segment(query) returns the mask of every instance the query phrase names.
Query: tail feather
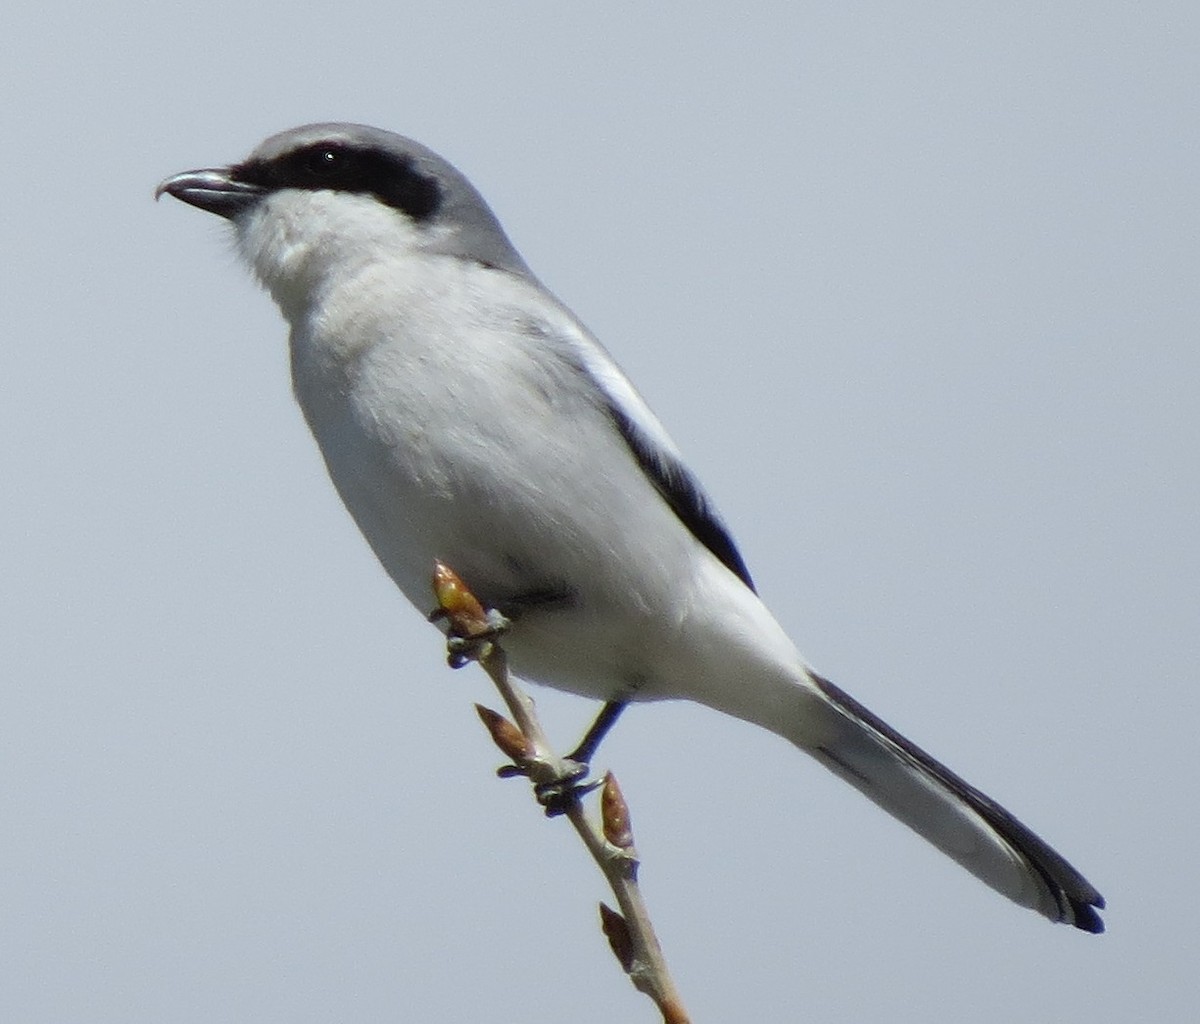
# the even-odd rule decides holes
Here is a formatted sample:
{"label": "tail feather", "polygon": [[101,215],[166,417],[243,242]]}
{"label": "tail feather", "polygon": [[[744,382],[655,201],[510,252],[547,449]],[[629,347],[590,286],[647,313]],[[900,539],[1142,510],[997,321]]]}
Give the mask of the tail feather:
{"label": "tail feather", "polygon": [[824,724],[822,740],[814,745],[808,728],[803,745],[823,763],[899,820],[908,825],[986,883],[1018,903],[1033,908],[1051,919],[1097,934],[1105,929],[1097,910],[1106,904],[1095,888],[1057,852],[1001,806],[958,776],[830,682],[812,673],[811,679],[834,712]]}

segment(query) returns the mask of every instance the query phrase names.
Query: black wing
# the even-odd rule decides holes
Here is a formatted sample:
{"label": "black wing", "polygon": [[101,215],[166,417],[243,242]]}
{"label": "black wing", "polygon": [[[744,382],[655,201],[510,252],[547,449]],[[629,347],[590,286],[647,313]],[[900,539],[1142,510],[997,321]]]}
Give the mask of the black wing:
{"label": "black wing", "polygon": [[607,409],[619,432],[629,446],[637,461],[672,510],[693,535],[724,565],[753,591],[755,587],[748,569],[727,529],[716,513],[696,479],[681,462],[658,445],[610,398]]}

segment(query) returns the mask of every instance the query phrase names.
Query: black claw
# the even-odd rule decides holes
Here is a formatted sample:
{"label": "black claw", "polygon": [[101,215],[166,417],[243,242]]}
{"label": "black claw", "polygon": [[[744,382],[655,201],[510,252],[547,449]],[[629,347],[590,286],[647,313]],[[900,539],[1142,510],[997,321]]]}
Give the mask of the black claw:
{"label": "black claw", "polygon": [[[568,759],[564,763],[569,766],[562,778],[533,786],[535,797],[542,806],[547,817],[561,816],[578,803],[581,798],[602,785],[602,780],[584,781],[590,769],[587,764]],[[504,779],[530,776],[530,768],[515,764],[505,764],[496,769],[497,777]]]}
{"label": "black claw", "polygon": [[492,632],[471,637],[448,636],[446,641],[447,663],[453,669],[459,669],[472,662],[478,660],[485,646],[494,639],[496,634]]}
{"label": "black claw", "polygon": [[547,817],[561,816],[578,804],[582,797],[602,785],[602,781],[585,781],[590,767],[585,763],[569,761],[572,766],[565,777],[556,781],[535,786],[535,797],[542,806]]}
{"label": "black claw", "polygon": [[595,780],[584,783],[572,783],[565,785],[552,784],[548,787],[539,787],[536,791],[537,798],[543,807],[545,816],[551,818],[563,815],[579,803],[584,796],[603,785],[603,780]]}
{"label": "black claw", "polygon": [[[468,636],[464,636],[454,632],[449,633],[446,638],[447,664],[453,669],[459,669],[471,662],[479,660],[484,648],[504,634],[511,624],[504,616],[494,612],[488,612],[489,626]],[[450,616],[442,609],[435,609],[428,617],[432,623]]]}

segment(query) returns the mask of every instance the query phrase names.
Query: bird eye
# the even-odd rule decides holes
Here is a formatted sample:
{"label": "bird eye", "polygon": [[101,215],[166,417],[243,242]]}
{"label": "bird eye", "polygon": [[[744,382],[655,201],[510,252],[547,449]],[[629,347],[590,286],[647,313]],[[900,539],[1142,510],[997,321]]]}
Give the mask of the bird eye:
{"label": "bird eye", "polygon": [[305,162],[306,170],[315,177],[327,177],[339,171],[345,166],[347,158],[345,154],[341,149],[331,146],[323,146],[312,149],[307,155]]}

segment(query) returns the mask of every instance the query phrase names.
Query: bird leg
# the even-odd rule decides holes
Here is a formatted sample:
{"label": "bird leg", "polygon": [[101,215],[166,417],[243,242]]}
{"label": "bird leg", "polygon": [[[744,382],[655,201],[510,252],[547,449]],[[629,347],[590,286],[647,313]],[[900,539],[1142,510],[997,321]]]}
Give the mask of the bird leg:
{"label": "bird leg", "polygon": [[[547,817],[555,817],[563,814],[584,795],[601,785],[601,781],[584,781],[590,770],[590,763],[599,745],[620,716],[627,702],[610,700],[603,707],[575,749],[562,760],[566,771],[560,779],[534,784],[535,797],[542,806]],[[500,778],[529,777],[529,768],[516,764],[503,766],[496,772]]]}

